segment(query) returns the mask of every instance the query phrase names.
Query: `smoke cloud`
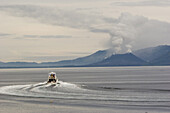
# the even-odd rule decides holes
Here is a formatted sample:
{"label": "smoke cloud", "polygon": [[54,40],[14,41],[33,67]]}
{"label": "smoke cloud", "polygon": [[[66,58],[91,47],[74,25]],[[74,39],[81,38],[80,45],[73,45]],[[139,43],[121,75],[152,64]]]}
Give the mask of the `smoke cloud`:
{"label": "smoke cloud", "polygon": [[143,17],[137,16],[133,16],[128,13],[122,13],[120,17],[116,19],[114,19],[113,23],[112,23],[103,29],[103,27],[101,28],[96,28],[95,32],[104,32],[109,34],[110,38],[107,44],[106,45],[108,46],[110,54],[116,54],[121,53],[132,52],[132,50],[131,50],[133,46],[134,41],[137,36],[138,30],[137,30],[141,25],[147,21],[149,20]]}
{"label": "smoke cloud", "polygon": [[134,50],[143,48],[148,47],[155,46],[163,44],[169,44],[170,42],[169,34],[170,32],[170,23],[160,21],[156,20],[149,19],[143,16],[132,15],[128,13],[122,13],[119,18],[116,19],[106,27],[97,28],[94,30],[92,31],[99,32],[104,32],[109,34],[110,38],[107,44],[106,45],[111,49],[107,50],[110,52],[110,56],[112,54],[122,53],[131,52]]}

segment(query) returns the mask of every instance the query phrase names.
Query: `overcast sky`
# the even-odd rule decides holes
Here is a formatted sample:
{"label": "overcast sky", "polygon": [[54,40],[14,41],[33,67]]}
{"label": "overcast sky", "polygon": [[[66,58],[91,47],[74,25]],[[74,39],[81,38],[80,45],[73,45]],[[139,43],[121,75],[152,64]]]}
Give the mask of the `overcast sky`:
{"label": "overcast sky", "polygon": [[6,62],[13,61],[33,61],[37,62],[52,61],[57,61],[67,59],[71,59],[88,55],[96,51],[111,48],[113,49],[113,53],[121,53],[130,52],[137,49],[165,44],[170,44],[170,0],[0,0],[0,61]]}

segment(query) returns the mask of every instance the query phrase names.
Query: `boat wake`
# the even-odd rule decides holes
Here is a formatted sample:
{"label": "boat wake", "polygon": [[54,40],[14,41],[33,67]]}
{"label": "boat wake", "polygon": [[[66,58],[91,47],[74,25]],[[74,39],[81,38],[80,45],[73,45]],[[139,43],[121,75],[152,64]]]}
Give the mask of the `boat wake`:
{"label": "boat wake", "polygon": [[86,89],[84,89],[74,84],[69,83],[65,82],[59,81],[57,85],[57,82],[56,84],[44,82],[35,84],[23,85],[19,85],[5,86],[0,88],[0,93],[2,94],[18,96],[30,97],[34,97],[51,98],[74,98],[81,95],[85,92],[86,92]]}
{"label": "boat wake", "polygon": [[[121,102],[127,103],[144,104],[161,103],[165,104],[170,102],[170,95],[168,92],[164,91],[157,92],[153,91],[152,90],[148,92],[149,91],[142,90],[142,93],[139,89],[137,90],[121,89],[106,87],[90,88],[90,86],[82,86],[66,82],[58,81],[58,84],[53,84],[45,82],[35,84],[23,85],[18,85],[6,86],[0,87],[0,93],[2,94],[9,95],[26,97],[45,98],[63,99],[72,100],[81,100],[100,101],[110,102],[115,104],[116,102],[120,103]],[[165,96],[160,96],[163,95]]]}

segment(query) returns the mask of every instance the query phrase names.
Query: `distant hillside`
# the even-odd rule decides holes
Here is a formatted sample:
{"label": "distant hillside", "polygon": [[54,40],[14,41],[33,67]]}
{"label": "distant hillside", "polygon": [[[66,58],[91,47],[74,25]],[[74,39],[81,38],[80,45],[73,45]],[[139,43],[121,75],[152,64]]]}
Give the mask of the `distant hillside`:
{"label": "distant hillside", "polygon": [[138,50],[133,52],[134,53],[118,54],[114,54],[116,55],[109,54],[108,50],[101,50],[94,53],[88,56],[83,57],[71,60],[65,60],[57,62],[45,62],[41,63],[31,62],[11,62],[3,63],[5,62],[0,62],[0,68],[22,68],[26,67],[24,68],[45,67],[61,67],[66,66],[70,67],[79,66],[118,66],[144,66],[155,65],[153,66],[160,65],[158,66],[165,65],[170,65],[170,46],[166,45],[161,45],[163,46],[152,47]]}
{"label": "distant hillside", "polygon": [[170,52],[170,46],[166,45],[162,45],[160,46],[147,48],[138,50],[133,52],[133,54],[142,59],[148,62],[151,62],[157,59],[158,61],[158,58],[165,55]]}
{"label": "distant hillside", "polygon": [[155,59],[150,62],[152,65],[170,65],[170,52],[167,53]]}
{"label": "distant hillside", "polygon": [[112,55],[112,56],[108,58],[103,60],[103,61],[96,63],[95,63],[90,66],[137,66],[146,65],[147,63],[141,59],[137,57],[131,53],[128,53],[124,54],[120,54]]}
{"label": "distant hillside", "polygon": [[33,62],[8,62],[6,63],[0,62],[0,68],[5,68],[5,67],[9,68],[10,67],[15,67],[13,68],[18,67],[36,67],[40,64]]}
{"label": "distant hillside", "polygon": [[53,66],[79,66],[86,65],[98,62],[104,60],[108,55],[108,54],[107,50],[102,50],[98,51],[88,56],[79,58],[72,60],[65,60],[57,62],[46,62],[40,64],[45,66],[48,66],[46,65]]}

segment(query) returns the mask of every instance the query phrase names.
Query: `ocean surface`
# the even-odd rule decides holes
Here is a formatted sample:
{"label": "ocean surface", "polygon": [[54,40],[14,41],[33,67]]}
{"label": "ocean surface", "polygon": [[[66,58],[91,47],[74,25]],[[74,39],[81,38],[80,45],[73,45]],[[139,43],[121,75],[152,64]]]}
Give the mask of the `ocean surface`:
{"label": "ocean surface", "polygon": [[[23,113],[39,113],[37,112],[46,113],[46,112],[53,113],[59,113],[57,112],[66,113],[66,112],[73,113],[102,113],[104,112],[113,113],[162,113],[163,112],[170,113],[170,66],[165,66],[161,67],[157,66],[152,67],[152,66],[145,67],[97,67],[59,68],[33,68],[11,69],[0,69],[0,113],[13,113],[19,111]],[[57,75],[60,84],[53,85],[51,84],[46,84],[48,73],[53,71],[57,73]]]}

